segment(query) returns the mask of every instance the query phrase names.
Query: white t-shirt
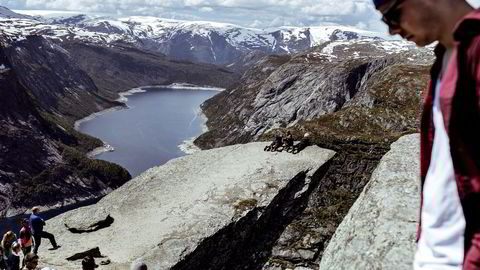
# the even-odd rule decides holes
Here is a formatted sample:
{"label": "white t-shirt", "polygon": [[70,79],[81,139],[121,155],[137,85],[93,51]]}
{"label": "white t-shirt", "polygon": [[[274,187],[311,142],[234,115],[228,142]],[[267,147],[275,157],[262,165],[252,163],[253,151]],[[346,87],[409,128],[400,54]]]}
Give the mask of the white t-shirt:
{"label": "white t-shirt", "polygon": [[465,220],[458,193],[450,150],[449,139],[444,125],[443,116],[440,110],[440,80],[436,85],[434,102],[433,107],[433,120],[435,128],[431,160],[424,185],[423,194],[423,206],[421,214],[421,235],[418,243],[417,250],[414,261],[414,269],[419,270],[436,269],[434,270],[453,269],[462,270],[464,255],[464,242]]}

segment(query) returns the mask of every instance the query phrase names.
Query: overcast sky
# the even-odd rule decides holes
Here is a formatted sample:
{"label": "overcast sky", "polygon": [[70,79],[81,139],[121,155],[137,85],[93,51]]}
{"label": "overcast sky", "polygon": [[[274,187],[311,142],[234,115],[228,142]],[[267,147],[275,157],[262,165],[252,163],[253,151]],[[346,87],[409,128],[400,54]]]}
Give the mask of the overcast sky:
{"label": "overcast sky", "polygon": [[[0,0],[0,5],[17,10],[43,10],[78,11],[84,13],[98,13],[130,16],[131,15],[147,15],[174,19],[215,21],[232,23],[248,27],[263,28],[282,26],[313,26],[328,23],[335,23],[353,26],[364,29],[383,32],[387,29],[378,21],[380,17],[374,8],[370,0],[233,0]],[[480,0],[467,0],[476,7],[480,7]]]}

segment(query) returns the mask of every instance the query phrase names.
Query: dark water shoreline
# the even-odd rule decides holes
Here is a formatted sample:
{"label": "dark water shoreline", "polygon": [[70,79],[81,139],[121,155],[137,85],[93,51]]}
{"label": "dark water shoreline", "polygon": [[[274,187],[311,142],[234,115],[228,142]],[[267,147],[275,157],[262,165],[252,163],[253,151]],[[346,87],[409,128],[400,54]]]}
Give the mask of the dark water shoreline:
{"label": "dark water shoreline", "polygon": [[[100,196],[102,197],[98,197],[84,200],[76,203],[70,204],[64,206],[52,208],[45,211],[41,212],[40,216],[46,221],[52,218],[64,213],[68,211],[74,210],[78,208],[95,204],[105,196]],[[24,218],[29,218],[30,214],[30,211],[27,211],[27,214],[22,214],[8,217],[0,219],[0,230],[1,236],[8,231],[12,231],[18,235],[21,227],[19,222]],[[48,225],[45,229],[48,230]]]}
{"label": "dark water shoreline", "polygon": [[[80,129],[81,124],[96,118],[112,112],[123,111],[129,111],[125,109],[132,109],[128,105],[129,98],[131,96],[152,91],[153,92],[159,92],[163,90],[168,91],[184,91],[207,92],[209,91],[216,94],[222,90],[218,88],[200,87],[178,84],[177,85],[165,86],[151,86],[136,88],[120,93],[120,98],[116,100],[124,103],[126,105],[114,107],[94,113],[87,117],[79,120],[75,122],[75,130],[82,132]],[[97,203],[103,196],[85,200],[60,207],[53,207],[41,213],[42,217],[47,220],[63,213],[82,207]],[[10,230],[18,234],[20,227],[20,220],[24,218],[28,218],[30,214],[20,214],[18,215],[12,216],[0,219],[0,234]],[[103,148],[97,149],[88,154],[90,158],[94,158],[102,153],[114,150],[107,143]],[[183,142],[184,146],[182,150],[181,145],[174,145],[179,147],[186,155],[189,147],[188,142],[193,142],[193,138],[186,138]],[[202,130],[197,136],[206,130]],[[200,119],[204,116],[198,115]],[[176,157],[174,157],[167,159],[169,160]]]}
{"label": "dark water shoreline", "polygon": [[204,128],[206,120],[201,111],[200,107],[201,103],[219,93],[219,90],[184,88],[147,87],[149,88],[137,88],[121,94],[120,101],[127,102],[123,109],[113,108],[93,114],[76,122],[75,126],[78,131],[100,139],[104,142],[104,146],[89,153],[89,157],[108,161],[120,165],[129,171],[133,178],[150,168],[161,165],[172,159],[186,155],[201,149],[193,147],[193,139],[205,132]]}

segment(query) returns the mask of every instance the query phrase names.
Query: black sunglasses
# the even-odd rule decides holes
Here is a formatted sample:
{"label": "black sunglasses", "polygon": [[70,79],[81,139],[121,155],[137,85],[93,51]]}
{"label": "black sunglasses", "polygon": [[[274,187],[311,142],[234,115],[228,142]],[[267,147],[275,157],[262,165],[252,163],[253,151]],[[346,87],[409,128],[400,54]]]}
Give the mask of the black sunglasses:
{"label": "black sunglasses", "polygon": [[394,2],[388,10],[383,13],[382,20],[385,23],[391,28],[398,28],[400,24],[401,11],[402,10],[397,7],[405,0],[396,0],[398,1],[394,1]]}

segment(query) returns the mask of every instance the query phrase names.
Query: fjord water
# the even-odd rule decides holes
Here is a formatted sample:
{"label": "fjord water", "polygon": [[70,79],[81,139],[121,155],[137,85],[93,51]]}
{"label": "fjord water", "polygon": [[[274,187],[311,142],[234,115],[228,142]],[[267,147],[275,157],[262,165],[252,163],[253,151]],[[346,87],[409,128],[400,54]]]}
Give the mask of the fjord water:
{"label": "fjord water", "polygon": [[[128,109],[110,110],[100,114],[94,118],[86,121],[82,121],[78,127],[79,131],[101,139],[115,148],[114,152],[107,152],[94,156],[93,158],[105,160],[118,164],[127,169],[133,177],[152,167],[166,163],[170,159],[186,155],[179,147],[186,141],[203,133],[205,119],[200,116],[200,104],[220,92],[208,90],[157,88],[148,88],[147,92],[141,92],[128,96]],[[43,212],[41,216],[46,220],[73,209],[96,203],[100,198],[96,198],[57,209]],[[19,215],[10,218],[0,219],[0,234],[10,230],[17,233],[20,229],[20,219],[29,217],[26,215]]]}
{"label": "fjord water", "polygon": [[81,122],[78,128],[80,132],[99,138],[113,147],[114,151],[101,153],[93,158],[105,160],[118,164],[127,169],[133,177],[152,167],[161,165],[172,159],[187,154],[178,147],[184,142],[203,133],[205,119],[200,116],[200,104],[215,95],[219,91],[187,89],[149,88],[146,92],[136,93],[128,97],[127,104],[129,108],[120,110],[106,112],[90,120]]}

